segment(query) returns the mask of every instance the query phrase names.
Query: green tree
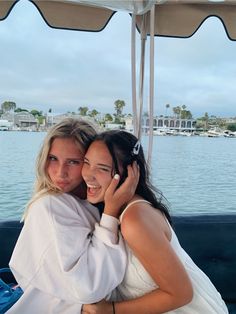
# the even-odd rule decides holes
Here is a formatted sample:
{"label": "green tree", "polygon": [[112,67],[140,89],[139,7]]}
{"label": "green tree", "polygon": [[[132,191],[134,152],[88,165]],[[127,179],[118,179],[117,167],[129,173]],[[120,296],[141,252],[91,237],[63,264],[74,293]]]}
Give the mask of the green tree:
{"label": "green tree", "polygon": [[121,100],[119,100],[119,99],[114,102],[115,107],[115,111],[116,113],[114,114],[115,118],[115,123],[120,123],[121,121],[121,120],[123,109],[125,106],[125,101]]}
{"label": "green tree", "polygon": [[113,120],[113,118],[111,114],[110,113],[106,113],[104,118],[106,122],[107,121],[112,122]]}
{"label": "green tree", "polygon": [[83,107],[79,107],[78,110],[80,115],[82,116],[86,116],[89,109],[89,108],[85,106]]}
{"label": "green tree", "polygon": [[236,132],[236,123],[230,123],[229,125],[228,123],[227,130],[233,131],[231,132]]}
{"label": "green tree", "polygon": [[19,107],[15,109],[14,112],[17,112],[15,113],[20,112],[29,112],[27,111],[29,110],[25,109]]}
{"label": "green tree", "polygon": [[34,109],[29,112],[35,117],[43,116],[42,115],[42,111],[39,111],[35,109]]}
{"label": "green tree", "polygon": [[172,109],[176,118],[185,119],[192,119],[192,114],[190,110],[186,110],[187,106],[186,105],[182,105],[180,108],[180,106],[174,107]]}
{"label": "green tree", "polygon": [[181,110],[180,106],[176,106],[178,107],[173,107],[172,109],[174,114],[176,118],[179,118],[180,116]]}
{"label": "green tree", "polygon": [[89,112],[89,116],[94,118],[100,113],[95,109],[94,109]]}
{"label": "green tree", "polygon": [[192,119],[192,115],[191,111],[187,110],[181,110],[181,119]]}
{"label": "green tree", "polygon": [[39,116],[37,117],[38,123],[39,124],[43,124],[45,120],[45,116],[41,115],[43,116]]}
{"label": "green tree", "polygon": [[204,121],[205,130],[208,130],[209,128],[209,116],[207,112],[205,112],[204,116],[200,119],[203,121]]}
{"label": "green tree", "polygon": [[2,103],[1,106],[2,112],[8,112],[12,110],[15,110],[16,108],[16,103],[11,101],[6,101]]}

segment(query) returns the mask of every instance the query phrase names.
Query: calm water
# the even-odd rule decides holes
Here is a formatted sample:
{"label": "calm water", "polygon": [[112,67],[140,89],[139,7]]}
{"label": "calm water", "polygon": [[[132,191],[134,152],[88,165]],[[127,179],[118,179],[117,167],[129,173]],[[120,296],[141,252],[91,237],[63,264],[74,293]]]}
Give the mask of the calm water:
{"label": "calm water", "polygon": [[[236,139],[224,138],[184,137],[161,137],[155,136],[154,141],[152,171],[152,176],[153,182],[163,193],[167,198],[171,205],[171,212],[176,213],[223,212],[236,212]],[[1,195],[0,200],[0,218],[19,218],[27,201],[31,194],[34,177],[34,165],[36,156],[45,133],[29,132],[0,132],[0,191]],[[144,137],[143,141],[145,147],[147,139]]]}

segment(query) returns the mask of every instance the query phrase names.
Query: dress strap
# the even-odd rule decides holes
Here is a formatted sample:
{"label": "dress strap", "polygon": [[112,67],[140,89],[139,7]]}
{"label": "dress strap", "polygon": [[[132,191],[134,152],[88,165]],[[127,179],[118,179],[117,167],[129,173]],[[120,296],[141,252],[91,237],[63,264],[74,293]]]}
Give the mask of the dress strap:
{"label": "dress strap", "polygon": [[125,208],[119,218],[121,224],[123,216],[127,209],[132,205],[138,203],[142,203],[140,202],[151,204],[149,201],[142,199],[137,199],[139,200],[135,200],[129,203]]}

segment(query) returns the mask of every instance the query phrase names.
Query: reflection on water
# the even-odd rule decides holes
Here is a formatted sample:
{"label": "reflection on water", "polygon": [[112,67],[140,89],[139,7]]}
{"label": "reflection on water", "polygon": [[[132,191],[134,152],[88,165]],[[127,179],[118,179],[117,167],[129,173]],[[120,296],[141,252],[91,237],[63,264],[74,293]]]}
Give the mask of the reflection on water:
{"label": "reflection on water", "polygon": [[[236,180],[235,170],[236,168],[236,139],[224,138],[184,137],[159,137],[154,137],[153,154],[153,159],[151,172],[154,185],[158,187],[168,199],[171,204],[171,212],[176,213],[199,212],[236,212],[236,192],[235,194]],[[34,178],[34,165],[36,156],[45,133],[29,132],[0,132],[0,160],[1,164],[0,171],[0,190],[1,194],[0,203],[0,218],[19,218],[25,205],[30,197]],[[147,137],[143,138],[144,147],[146,147]]]}
{"label": "reflection on water", "polygon": [[9,218],[20,217],[24,207],[31,195],[34,178],[34,171],[35,159],[42,141],[46,133],[16,132],[0,132],[0,160],[1,164],[0,171],[0,189],[1,193],[0,204],[0,218],[7,217]]}
{"label": "reflection on water", "polygon": [[155,138],[155,148],[153,152],[153,163],[152,167],[153,179],[154,184],[159,187],[166,196],[172,205],[172,212],[184,213],[189,212],[229,212],[236,211],[236,192],[235,194],[236,180],[235,172],[236,166],[236,161],[235,157],[236,149],[236,139],[222,138],[192,137],[183,137],[159,137]]}

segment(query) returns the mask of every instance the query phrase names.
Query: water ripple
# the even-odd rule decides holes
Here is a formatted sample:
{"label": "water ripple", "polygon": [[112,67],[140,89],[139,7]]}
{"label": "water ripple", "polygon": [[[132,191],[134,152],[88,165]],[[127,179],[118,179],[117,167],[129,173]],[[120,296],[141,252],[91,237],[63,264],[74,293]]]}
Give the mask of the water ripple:
{"label": "water ripple", "polygon": [[[236,139],[218,138],[188,137],[154,137],[152,169],[151,167],[152,180],[155,186],[161,190],[171,204],[171,213],[198,213],[215,212],[217,213],[236,212],[236,195],[235,191],[236,183]],[[24,208],[30,197],[34,179],[34,165],[36,156],[45,133],[25,132],[0,132],[0,160],[1,164],[0,171],[0,190],[1,194],[0,203],[0,218],[20,218]],[[143,140],[145,149],[147,145],[147,139],[145,136]]]}

